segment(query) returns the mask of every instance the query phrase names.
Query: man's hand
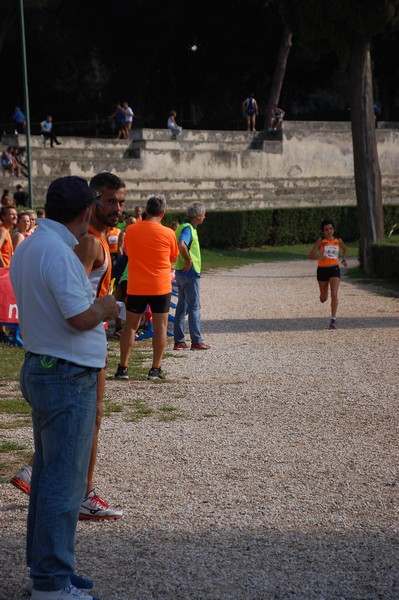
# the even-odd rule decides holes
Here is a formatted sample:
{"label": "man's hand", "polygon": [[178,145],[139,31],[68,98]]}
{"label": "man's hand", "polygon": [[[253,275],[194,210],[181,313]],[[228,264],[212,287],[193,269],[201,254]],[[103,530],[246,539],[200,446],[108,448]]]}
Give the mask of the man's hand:
{"label": "man's hand", "polygon": [[68,323],[73,327],[81,331],[92,329],[102,322],[116,318],[119,316],[119,309],[117,306],[115,298],[111,294],[103,297],[96,299],[90,307],[84,312],[67,319]]}
{"label": "man's hand", "polygon": [[94,303],[100,305],[103,311],[104,316],[102,320],[106,321],[118,318],[119,314],[119,307],[118,307],[114,296],[110,295],[107,295],[96,299]]}

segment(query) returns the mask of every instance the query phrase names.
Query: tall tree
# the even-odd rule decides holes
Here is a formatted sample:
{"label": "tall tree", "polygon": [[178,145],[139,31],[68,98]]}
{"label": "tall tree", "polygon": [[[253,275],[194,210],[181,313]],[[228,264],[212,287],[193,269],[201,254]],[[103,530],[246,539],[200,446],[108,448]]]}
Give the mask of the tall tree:
{"label": "tall tree", "polygon": [[373,108],[373,89],[370,48],[373,37],[390,29],[397,29],[399,25],[399,0],[331,0],[325,3],[318,0],[283,0],[289,10],[292,22],[296,23],[301,35],[310,43],[328,50],[332,48],[342,55],[346,53],[349,57],[350,71],[350,94],[355,183],[359,217],[360,241],[360,258],[363,272],[368,275],[373,274],[372,244],[384,237],[384,229],[381,182]]}
{"label": "tall tree", "polygon": [[275,69],[266,107],[264,128],[267,129],[271,128],[273,106],[279,104],[280,97],[286,71],[288,59],[292,44],[292,31],[287,19],[283,10],[280,10],[281,17],[283,22],[283,30],[281,36],[280,45],[276,63]]}

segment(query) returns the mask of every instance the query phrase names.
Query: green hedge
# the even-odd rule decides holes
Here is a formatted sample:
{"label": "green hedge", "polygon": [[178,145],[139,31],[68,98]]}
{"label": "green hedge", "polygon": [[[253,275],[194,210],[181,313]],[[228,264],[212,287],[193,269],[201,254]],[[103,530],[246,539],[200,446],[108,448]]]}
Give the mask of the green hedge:
{"label": "green hedge", "polygon": [[[302,243],[309,244],[314,242],[320,234],[320,224],[322,220],[328,218],[333,220],[336,232],[346,243],[353,242],[359,239],[359,232],[356,206],[333,206],[326,207],[266,209],[225,211],[207,211],[206,218],[199,230],[201,246],[205,248],[228,248],[237,247],[242,248]],[[399,228],[399,205],[384,205],[384,214],[386,235],[390,232],[393,226],[397,223]],[[171,212],[166,214],[164,222],[166,226],[176,219],[180,221],[184,218],[184,213]]]}
{"label": "green hedge", "polygon": [[373,244],[373,263],[375,276],[379,278],[391,280],[399,280],[399,244],[395,245],[391,243],[384,243]]}

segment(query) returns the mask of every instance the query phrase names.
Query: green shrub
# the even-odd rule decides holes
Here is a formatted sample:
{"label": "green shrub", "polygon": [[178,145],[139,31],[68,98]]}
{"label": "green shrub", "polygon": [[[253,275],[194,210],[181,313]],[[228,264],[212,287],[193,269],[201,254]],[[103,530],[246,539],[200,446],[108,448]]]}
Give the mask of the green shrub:
{"label": "green shrub", "polygon": [[379,278],[391,280],[399,280],[399,243],[395,244],[391,242],[384,242],[373,245],[373,262],[375,275]]}
{"label": "green shrub", "polygon": [[[320,234],[320,225],[322,220],[328,218],[334,222],[336,232],[346,243],[355,242],[360,238],[356,206],[333,206],[327,207],[317,206],[315,207],[261,209],[225,211],[207,211],[206,219],[199,229],[200,244],[204,248],[241,248],[260,247],[265,245],[310,244],[314,242]],[[385,230],[387,235],[397,222],[399,232],[399,205],[384,205]],[[164,224],[168,225],[174,220],[183,221],[184,213],[171,212],[166,214]]]}

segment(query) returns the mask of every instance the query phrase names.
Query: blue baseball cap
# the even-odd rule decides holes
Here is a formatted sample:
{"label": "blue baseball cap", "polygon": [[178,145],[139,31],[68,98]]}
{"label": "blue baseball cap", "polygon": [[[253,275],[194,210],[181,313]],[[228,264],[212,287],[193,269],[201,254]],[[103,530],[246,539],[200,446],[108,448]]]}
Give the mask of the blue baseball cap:
{"label": "blue baseball cap", "polygon": [[86,180],[77,176],[67,176],[56,179],[49,186],[46,196],[46,207],[62,207],[78,213],[86,208],[93,202],[101,207],[103,205],[99,200],[101,193],[94,193],[90,188]]}

